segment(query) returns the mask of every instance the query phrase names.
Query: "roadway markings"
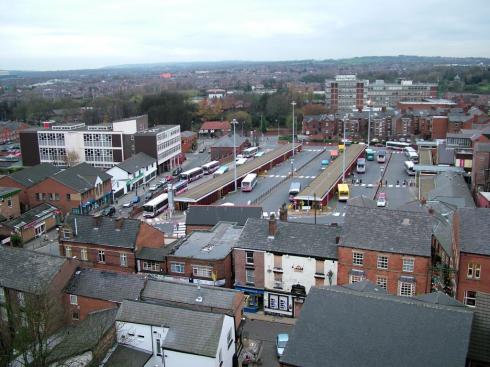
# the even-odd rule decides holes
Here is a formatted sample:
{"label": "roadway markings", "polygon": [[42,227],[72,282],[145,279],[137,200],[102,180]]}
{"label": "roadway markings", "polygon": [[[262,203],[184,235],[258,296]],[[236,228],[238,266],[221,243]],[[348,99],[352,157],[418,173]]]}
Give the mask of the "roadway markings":
{"label": "roadway markings", "polygon": [[[289,176],[285,175],[266,175],[262,177],[273,178],[285,178]],[[293,177],[302,179],[304,178],[307,179],[313,179],[317,177],[315,176],[295,176]]]}
{"label": "roadway markings", "polygon": [[304,149],[304,151],[313,152],[320,152],[325,150],[323,149]]}

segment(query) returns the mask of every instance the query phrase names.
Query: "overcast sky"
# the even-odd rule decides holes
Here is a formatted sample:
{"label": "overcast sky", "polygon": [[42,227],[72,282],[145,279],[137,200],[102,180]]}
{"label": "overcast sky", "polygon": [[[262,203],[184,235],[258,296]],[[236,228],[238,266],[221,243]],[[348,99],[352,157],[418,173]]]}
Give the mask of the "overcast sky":
{"label": "overcast sky", "polygon": [[15,0],[3,5],[0,14],[0,69],[31,70],[49,70],[91,68],[122,64],[187,61],[320,59],[375,55],[473,56],[490,58],[490,0],[468,0],[463,2],[454,0],[249,0],[121,0],[117,1],[99,0],[69,1],[63,0]]}

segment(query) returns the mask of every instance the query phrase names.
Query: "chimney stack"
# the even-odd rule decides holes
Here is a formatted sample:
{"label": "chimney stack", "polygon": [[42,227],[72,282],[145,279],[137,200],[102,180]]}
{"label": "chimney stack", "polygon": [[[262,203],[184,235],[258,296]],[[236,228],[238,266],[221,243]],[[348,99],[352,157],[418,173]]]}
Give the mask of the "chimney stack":
{"label": "chimney stack", "polygon": [[274,214],[272,214],[270,215],[269,224],[269,237],[274,237],[277,231],[277,224],[276,219]]}
{"label": "chimney stack", "polygon": [[102,220],[102,216],[99,214],[95,215],[94,214],[94,219],[95,223],[94,226],[95,228],[99,228],[101,224]]}
{"label": "chimney stack", "polygon": [[288,220],[288,213],[287,209],[286,204],[283,204],[279,211],[279,220],[285,222],[289,221]]}
{"label": "chimney stack", "polygon": [[114,224],[116,229],[120,230],[122,228],[123,224],[123,222],[124,222],[122,217],[120,216],[115,219],[115,223]]}

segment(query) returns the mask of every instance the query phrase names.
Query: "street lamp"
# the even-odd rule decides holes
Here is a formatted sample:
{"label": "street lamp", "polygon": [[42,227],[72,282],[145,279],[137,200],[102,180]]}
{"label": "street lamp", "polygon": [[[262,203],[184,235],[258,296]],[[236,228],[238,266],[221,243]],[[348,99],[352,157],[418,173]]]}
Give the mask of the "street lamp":
{"label": "street lamp", "polygon": [[292,119],[293,117],[292,124],[293,131],[292,136],[292,146],[293,150],[292,150],[291,169],[291,176],[294,176],[294,166],[295,146],[295,115],[294,110],[296,103],[295,101],[292,101],[291,104],[293,108],[292,109]]}
{"label": "street lamp", "polygon": [[279,135],[280,137],[279,128],[279,122],[277,118],[276,120],[277,125],[278,139],[279,142]]}
{"label": "street lamp", "polygon": [[371,100],[369,100],[367,101],[369,109],[368,116],[368,140],[367,145],[369,148],[370,144],[370,133],[371,127],[370,129],[371,123]]}
{"label": "street lamp", "polygon": [[231,123],[232,123],[233,127],[233,142],[234,148],[233,146],[234,158],[234,185],[235,193],[237,190],[237,181],[236,162],[236,142],[235,125],[239,123],[235,120],[237,119],[233,119]]}
{"label": "street lamp", "polygon": [[343,166],[342,173],[342,182],[345,182],[345,165],[346,147],[345,143],[346,139],[346,126],[347,114],[344,118],[343,129],[343,138],[344,150],[342,154],[342,159],[343,163],[342,168]]}

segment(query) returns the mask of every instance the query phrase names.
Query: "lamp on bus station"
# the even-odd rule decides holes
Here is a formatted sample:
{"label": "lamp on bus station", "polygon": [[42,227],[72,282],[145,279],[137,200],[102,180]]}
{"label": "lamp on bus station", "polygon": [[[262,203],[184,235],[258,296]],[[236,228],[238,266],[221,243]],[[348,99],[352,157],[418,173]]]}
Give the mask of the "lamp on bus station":
{"label": "lamp on bus station", "polygon": [[291,102],[292,108],[292,149],[291,170],[291,176],[294,176],[294,167],[295,147],[295,115],[294,110],[296,103],[297,102],[293,101]]}
{"label": "lamp on bus station", "polygon": [[371,122],[371,111],[372,107],[371,105],[371,101],[370,98],[367,102],[367,106],[369,107],[368,114],[368,136],[367,147],[371,146],[370,145],[370,140]]}
{"label": "lamp on bus station", "polygon": [[236,119],[233,119],[231,123],[232,123],[233,127],[233,142],[234,148],[233,146],[234,158],[234,190],[236,193],[237,189],[237,184],[236,157],[236,142],[235,125],[239,123],[238,122]]}

